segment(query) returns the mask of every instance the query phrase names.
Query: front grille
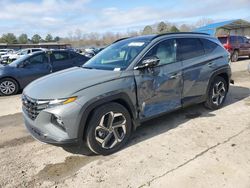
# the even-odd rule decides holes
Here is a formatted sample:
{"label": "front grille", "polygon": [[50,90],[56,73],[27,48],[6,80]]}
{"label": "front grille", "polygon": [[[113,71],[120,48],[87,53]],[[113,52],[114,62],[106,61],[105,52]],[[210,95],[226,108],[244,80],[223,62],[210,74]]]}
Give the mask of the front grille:
{"label": "front grille", "polygon": [[30,118],[33,120],[37,119],[36,118],[42,110],[46,109],[49,103],[49,101],[42,101],[38,100],[40,101],[31,98],[25,95],[22,96],[22,101],[24,109],[29,117]]}

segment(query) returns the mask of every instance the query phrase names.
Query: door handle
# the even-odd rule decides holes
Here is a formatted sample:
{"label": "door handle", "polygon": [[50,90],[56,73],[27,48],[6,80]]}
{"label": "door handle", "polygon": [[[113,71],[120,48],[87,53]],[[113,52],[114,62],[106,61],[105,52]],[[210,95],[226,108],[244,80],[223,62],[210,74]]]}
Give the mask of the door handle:
{"label": "door handle", "polygon": [[171,74],[170,79],[176,79],[180,76],[182,75],[180,73],[176,73],[172,75]]}
{"label": "door handle", "polygon": [[208,66],[212,68],[213,67],[215,67],[215,64],[213,62],[209,62],[211,63],[208,63]]}

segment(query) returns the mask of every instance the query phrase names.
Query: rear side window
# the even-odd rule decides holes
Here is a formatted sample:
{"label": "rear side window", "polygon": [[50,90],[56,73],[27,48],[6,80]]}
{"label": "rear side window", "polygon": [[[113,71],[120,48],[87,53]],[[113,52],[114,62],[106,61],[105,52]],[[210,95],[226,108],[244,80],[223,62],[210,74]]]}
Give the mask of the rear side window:
{"label": "rear side window", "polygon": [[75,58],[79,56],[78,54],[74,52],[70,52],[70,57],[71,59]]}
{"label": "rear side window", "polygon": [[223,44],[227,44],[227,37],[218,37],[219,41]]}
{"label": "rear side window", "polygon": [[237,37],[235,36],[230,36],[230,43],[235,44],[233,43],[237,43]]}
{"label": "rear side window", "polygon": [[69,56],[68,52],[55,52],[53,53],[54,57],[54,61],[62,61],[70,59],[69,58]]}
{"label": "rear side window", "polygon": [[215,43],[207,39],[200,39],[202,43],[206,54],[208,54],[212,52],[216,49],[218,45]]}
{"label": "rear side window", "polygon": [[41,49],[33,49],[32,51],[34,52],[41,51]]}
{"label": "rear side window", "polygon": [[177,39],[177,61],[185,60],[197,57],[204,55],[204,49],[200,40],[196,38],[180,38],[182,39]]}

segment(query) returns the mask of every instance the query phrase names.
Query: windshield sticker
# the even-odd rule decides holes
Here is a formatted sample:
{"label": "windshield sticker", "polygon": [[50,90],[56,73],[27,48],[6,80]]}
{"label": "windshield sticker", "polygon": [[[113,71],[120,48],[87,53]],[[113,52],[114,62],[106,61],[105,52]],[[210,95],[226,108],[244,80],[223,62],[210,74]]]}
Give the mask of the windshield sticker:
{"label": "windshield sticker", "polygon": [[146,43],[142,42],[132,42],[127,45],[129,46],[135,46],[140,47],[144,45]]}
{"label": "windshield sticker", "polygon": [[120,71],[122,69],[120,68],[114,68],[114,71]]}

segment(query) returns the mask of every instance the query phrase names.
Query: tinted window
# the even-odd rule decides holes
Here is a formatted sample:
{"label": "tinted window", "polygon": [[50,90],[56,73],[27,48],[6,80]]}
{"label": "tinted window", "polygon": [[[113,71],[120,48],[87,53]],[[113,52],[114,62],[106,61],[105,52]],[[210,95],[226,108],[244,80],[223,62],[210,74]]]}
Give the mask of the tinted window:
{"label": "tinted window", "polygon": [[245,42],[243,37],[238,37],[238,42],[242,44],[242,43],[246,43]]}
{"label": "tinted window", "polygon": [[28,60],[30,64],[39,64],[47,62],[47,59],[44,53],[41,54],[37,55],[36,55],[29,58],[29,60]]}
{"label": "tinted window", "polygon": [[237,37],[235,36],[230,36],[230,43],[236,43],[237,41]]}
{"label": "tinted window", "polygon": [[203,46],[205,50],[205,53],[208,54],[212,52],[216,49],[218,45],[215,43],[209,40],[205,39],[201,39]]}
{"label": "tinted window", "polygon": [[203,55],[204,55],[204,49],[202,45],[200,40],[195,38],[183,38],[181,39],[177,39],[177,60],[185,60],[189,59]]}
{"label": "tinted window", "polygon": [[70,54],[70,58],[72,59],[78,57],[79,54],[72,52]]}
{"label": "tinted window", "polygon": [[167,64],[175,62],[176,57],[175,48],[175,40],[167,40],[158,44],[150,50],[146,56],[147,57],[157,56],[160,60],[159,64]]}
{"label": "tinted window", "polygon": [[223,44],[226,44],[227,42],[227,37],[218,37],[219,41]]}
{"label": "tinted window", "polygon": [[32,51],[34,52],[39,51],[41,51],[41,49],[33,49]]}
{"label": "tinted window", "polygon": [[69,58],[69,56],[68,52],[55,52],[53,53],[54,57],[54,61],[62,61],[70,59]]}

